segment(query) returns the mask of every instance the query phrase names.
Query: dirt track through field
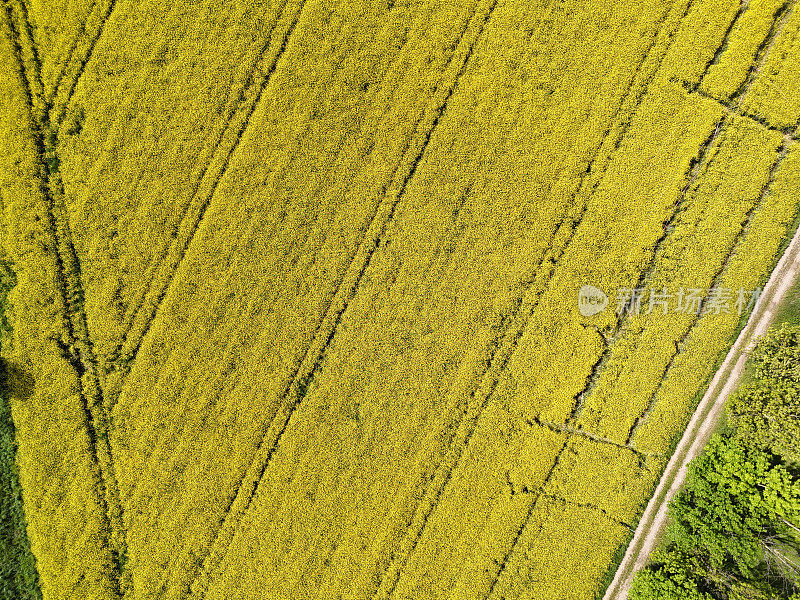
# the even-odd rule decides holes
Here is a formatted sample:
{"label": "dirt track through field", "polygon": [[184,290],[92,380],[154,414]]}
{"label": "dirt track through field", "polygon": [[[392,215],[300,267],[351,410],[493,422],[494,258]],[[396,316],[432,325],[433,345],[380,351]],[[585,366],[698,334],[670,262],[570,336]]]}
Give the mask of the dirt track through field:
{"label": "dirt track through field", "polygon": [[728,397],[740,382],[747,359],[758,338],[765,333],[773,321],[777,308],[796,279],[800,270],[800,229],[798,229],[770,277],[747,323],[712,380],[664,472],[653,496],[647,506],[637,529],[614,579],[605,594],[604,600],[625,600],[636,572],[645,565],[650,554],[656,546],[661,532],[666,522],[668,504],[684,483],[689,463],[700,454],[717,424]]}

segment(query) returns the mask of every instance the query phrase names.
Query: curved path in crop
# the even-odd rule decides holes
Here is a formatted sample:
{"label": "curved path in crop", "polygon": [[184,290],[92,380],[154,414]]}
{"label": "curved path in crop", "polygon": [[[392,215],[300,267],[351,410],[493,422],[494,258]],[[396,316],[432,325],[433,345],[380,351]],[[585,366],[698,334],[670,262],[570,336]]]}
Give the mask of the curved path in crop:
{"label": "curved path in crop", "polygon": [[712,380],[708,389],[698,406],[688,426],[662,476],[654,494],[647,506],[616,575],[604,596],[604,600],[625,600],[636,572],[646,564],[648,557],[657,544],[660,533],[666,521],[668,504],[685,481],[688,464],[701,453],[716,425],[729,395],[738,385],[744,370],[745,363],[758,337],[764,334],[773,321],[777,308],[796,279],[800,270],[800,229],[798,229],[773,272],[747,323]]}

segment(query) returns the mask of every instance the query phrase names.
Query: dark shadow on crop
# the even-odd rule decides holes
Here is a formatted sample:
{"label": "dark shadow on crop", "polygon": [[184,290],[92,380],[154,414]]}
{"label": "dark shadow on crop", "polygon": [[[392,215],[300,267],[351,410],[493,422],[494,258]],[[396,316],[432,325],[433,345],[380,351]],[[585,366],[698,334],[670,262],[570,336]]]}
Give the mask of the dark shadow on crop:
{"label": "dark shadow on crop", "polygon": [[41,600],[41,596],[35,560],[32,554],[28,537],[18,470],[16,461],[17,441],[9,399],[12,389],[23,397],[33,391],[33,378],[25,371],[11,366],[0,357],[0,600]]}
{"label": "dark shadow on crop", "polygon": [[24,401],[28,399],[33,395],[35,387],[35,381],[32,375],[28,371],[21,367],[7,361],[0,357],[0,397],[7,398],[13,398]]}

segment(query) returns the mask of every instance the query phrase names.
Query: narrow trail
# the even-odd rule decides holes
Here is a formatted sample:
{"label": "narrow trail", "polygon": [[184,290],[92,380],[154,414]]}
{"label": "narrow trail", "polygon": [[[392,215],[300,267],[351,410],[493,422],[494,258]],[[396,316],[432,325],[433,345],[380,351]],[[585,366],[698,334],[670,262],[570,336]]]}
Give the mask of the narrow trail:
{"label": "narrow trail", "polygon": [[[746,324],[715,374],[673,453],[645,510],[614,578],[602,600],[626,600],[636,572],[645,566],[651,552],[655,549],[667,520],[669,502],[673,499],[685,481],[691,461],[701,453],[718,422],[729,396],[739,384],[748,358],[758,338],[765,333],[774,320],[776,310],[800,272],[800,229],[798,229],[774,269]],[[701,88],[705,72],[696,85],[681,84],[688,94],[695,93],[717,101],[731,113],[739,113],[742,102],[764,64],[777,37],[783,29],[795,6],[794,2],[786,2],[774,16],[773,25],[759,48],[746,80],[729,103],[705,94]],[[762,197],[771,183],[777,169],[791,147],[797,140],[797,131],[783,131],[783,146],[770,173],[770,179],[762,193]],[[780,131],[757,119],[752,119],[767,129]],[[743,13],[741,9],[734,18],[732,27]]]}
{"label": "narrow trail", "polygon": [[604,596],[604,600],[625,600],[636,572],[645,566],[650,554],[656,546],[661,532],[666,522],[668,505],[685,481],[689,463],[702,452],[716,425],[729,396],[740,382],[746,362],[758,338],[765,333],[774,320],[776,310],[800,272],[800,229],[798,229],[770,277],[747,323],[712,380],[708,389],[696,410],[661,478],[655,492],[647,506],[616,575]]}

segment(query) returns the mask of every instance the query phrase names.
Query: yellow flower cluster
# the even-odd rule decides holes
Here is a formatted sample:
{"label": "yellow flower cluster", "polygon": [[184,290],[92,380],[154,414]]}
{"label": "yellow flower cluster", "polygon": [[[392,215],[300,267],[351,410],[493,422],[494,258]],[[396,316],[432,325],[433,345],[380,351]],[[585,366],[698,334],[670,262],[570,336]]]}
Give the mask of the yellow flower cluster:
{"label": "yellow flower cluster", "polygon": [[763,283],[797,218],[798,152],[782,128],[795,125],[800,108],[776,94],[796,95],[792,48],[800,19],[776,0],[681,0],[524,2],[515,0],[204,2],[189,4],[118,2],[70,3],[59,28],[44,2],[7,2],[0,39],[0,68],[0,236],[18,274],[13,296],[15,344],[12,359],[34,384],[17,381],[13,401],[26,514],[45,599],[347,599],[591,598],[627,538],[698,395],[741,324],[738,313],[622,315],[611,308],[590,318],[579,314],[576,294],[583,283],[614,293],[618,288],[756,288]]}

